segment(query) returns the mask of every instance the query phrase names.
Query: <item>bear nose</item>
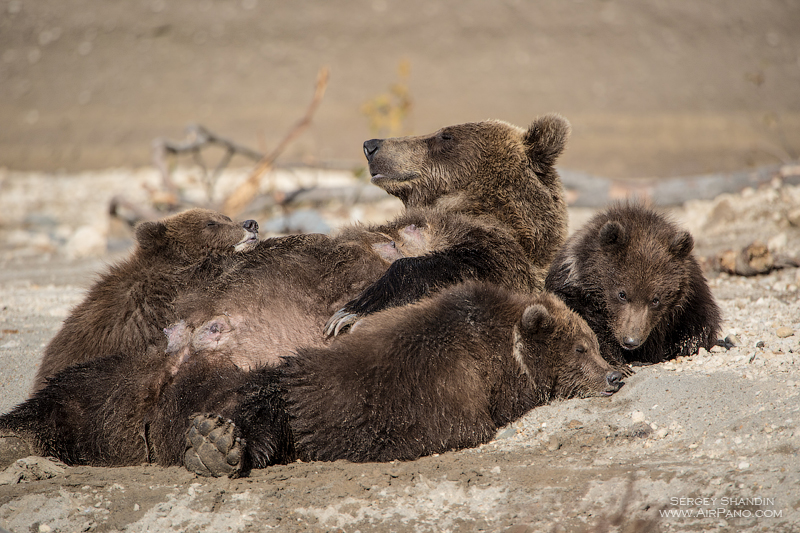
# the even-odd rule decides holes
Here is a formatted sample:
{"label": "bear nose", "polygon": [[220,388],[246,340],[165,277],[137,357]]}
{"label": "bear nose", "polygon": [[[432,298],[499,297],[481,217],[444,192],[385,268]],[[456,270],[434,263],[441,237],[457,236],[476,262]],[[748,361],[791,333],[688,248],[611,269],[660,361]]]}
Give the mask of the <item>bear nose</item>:
{"label": "bear nose", "polygon": [[372,140],[365,141],[363,146],[364,152],[368,162],[371,162],[373,155],[377,152],[380,147],[382,140],[378,139],[370,139]]}
{"label": "bear nose", "polygon": [[258,231],[258,223],[254,220],[247,220],[243,222],[243,226],[245,230],[255,233],[259,232]]}
{"label": "bear nose", "polygon": [[619,391],[623,384],[622,377],[623,379],[621,372],[617,371],[611,371],[606,376],[606,380],[608,387],[606,392],[615,392]]}
{"label": "bear nose", "polygon": [[641,340],[637,337],[626,336],[623,340],[623,347],[627,349],[635,349],[641,345]]}

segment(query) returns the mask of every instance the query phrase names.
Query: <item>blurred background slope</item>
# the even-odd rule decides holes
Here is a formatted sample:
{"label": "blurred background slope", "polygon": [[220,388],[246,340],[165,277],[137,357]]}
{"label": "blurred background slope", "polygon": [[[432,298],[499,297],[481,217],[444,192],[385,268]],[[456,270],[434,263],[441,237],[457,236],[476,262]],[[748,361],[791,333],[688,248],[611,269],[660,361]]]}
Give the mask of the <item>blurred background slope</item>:
{"label": "blurred background slope", "polygon": [[[150,146],[155,137],[182,138],[184,125],[195,121],[238,142],[266,151],[273,147],[307,108],[319,67],[329,65],[331,73],[327,93],[310,129],[287,149],[280,163],[352,168],[363,165],[361,142],[373,136],[428,133],[446,124],[495,118],[526,125],[538,114],[556,111],[568,116],[575,130],[561,165],[606,177],[672,176],[734,170],[797,159],[800,149],[800,3],[793,0],[548,0],[534,2],[461,0],[279,1],[255,0],[1,0],[0,5],[0,165],[15,170],[79,170],[150,165]],[[380,105],[384,96],[400,115],[394,123],[382,128],[370,125],[368,104]]]}

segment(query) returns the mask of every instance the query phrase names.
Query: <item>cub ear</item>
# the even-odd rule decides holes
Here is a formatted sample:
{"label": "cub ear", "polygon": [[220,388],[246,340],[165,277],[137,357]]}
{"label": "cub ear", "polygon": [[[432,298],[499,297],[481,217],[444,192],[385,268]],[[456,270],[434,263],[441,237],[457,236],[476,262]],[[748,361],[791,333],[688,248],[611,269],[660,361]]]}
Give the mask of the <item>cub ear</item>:
{"label": "cub ear", "polygon": [[670,245],[669,250],[672,254],[679,258],[687,257],[692,252],[694,243],[693,238],[689,232],[682,232],[674,238]]}
{"label": "cub ear", "polygon": [[534,304],[527,307],[524,311],[521,320],[521,331],[530,336],[539,337],[545,336],[551,334],[555,329],[555,319],[542,304]]}
{"label": "cub ear", "polygon": [[140,246],[144,248],[153,248],[161,246],[166,242],[167,228],[165,224],[161,222],[142,222],[136,226],[136,239]]}
{"label": "cub ear", "polygon": [[599,240],[601,247],[606,248],[624,245],[626,241],[627,237],[625,229],[622,224],[616,221],[608,221],[600,228],[599,235]]}
{"label": "cub ear", "polygon": [[532,123],[524,136],[524,141],[529,159],[540,167],[551,167],[563,151],[571,131],[570,123],[563,117],[557,114],[549,114],[538,118]]}

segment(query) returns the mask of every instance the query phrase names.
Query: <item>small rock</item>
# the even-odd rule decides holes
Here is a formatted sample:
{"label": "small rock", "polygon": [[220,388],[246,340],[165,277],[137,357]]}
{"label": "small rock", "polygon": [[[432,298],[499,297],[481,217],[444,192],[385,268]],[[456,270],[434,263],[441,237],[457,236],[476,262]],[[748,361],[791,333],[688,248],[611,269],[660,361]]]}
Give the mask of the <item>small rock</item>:
{"label": "small rock", "polygon": [[741,342],[740,340],[735,334],[732,333],[725,337],[726,348],[728,346],[732,347],[741,345]]}
{"label": "small rock", "polygon": [[633,438],[649,438],[653,434],[653,430],[650,425],[643,422],[640,422],[633,424],[628,433],[628,437]]}
{"label": "small rock", "polygon": [[762,339],[755,344],[756,349],[757,348],[763,348],[765,345],[765,343]]}
{"label": "small rock", "polygon": [[33,481],[47,479],[64,474],[66,465],[59,462],[50,460],[42,457],[30,456],[17,461],[0,474],[0,485],[12,485],[24,481]]}
{"label": "small rock", "polygon": [[645,420],[645,416],[643,412],[639,411],[635,411],[631,413],[632,422],[635,424],[638,423],[643,423]]}
{"label": "small rock", "polygon": [[556,451],[560,448],[562,444],[560,440],[559,439],[555,437],[551,437],[548,441],[547,448],[548,451],[552,452]]}
{"label": "small rock", "polygon": [[740,470],[744,470],[749,468],[751,464],[745,461],[743,461],[738,464],[739,471]]}
{"label": "small rock", "polygon": [[779,327],[776,331],[776,335],[780,338],[786,338],[794,335],[794,331],[791,328],[787,327]]}

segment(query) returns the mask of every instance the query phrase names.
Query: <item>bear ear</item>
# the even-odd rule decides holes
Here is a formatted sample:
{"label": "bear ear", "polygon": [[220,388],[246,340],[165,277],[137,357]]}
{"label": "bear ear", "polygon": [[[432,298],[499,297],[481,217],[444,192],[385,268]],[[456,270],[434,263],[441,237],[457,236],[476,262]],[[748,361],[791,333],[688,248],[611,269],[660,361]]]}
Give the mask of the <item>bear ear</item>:
{"label": "bear ear", "polygon": [[557,114],[550,114],[538,118],[532,123],[524,135],[524,139],[529,159],[541,167],[553,166],[564,149],[571,132],[571,126],[565,118]]}
{"label": "bear ear", "polygon": [[527,307],[524,311],[521,320],[522,331],[528,335],[536,337],[546,336],[552,333],[555,329],[555,319],[542,304],[534,304]]}
{"label": "bear ear", "polygon": [[161,222],[142,222],[136,226],[136,239],[140,246],[144,248],[152,248],[163,244],[166,240],[167,228],[165,224]]}
{"label": "bear ear", "polygon": [[616,221],[608,221],[600,228],[599,235],[599,240],[602,247],[612,247],[624,245],[626,241],[626,232],[622,224]]}
{"label": "bear ear", "polygon": [[689,232],[682,232],[674,238],[669,247],[670,252],[677,257],[682,258],[688,256],[693,249],[694,242],[693,238]]}

